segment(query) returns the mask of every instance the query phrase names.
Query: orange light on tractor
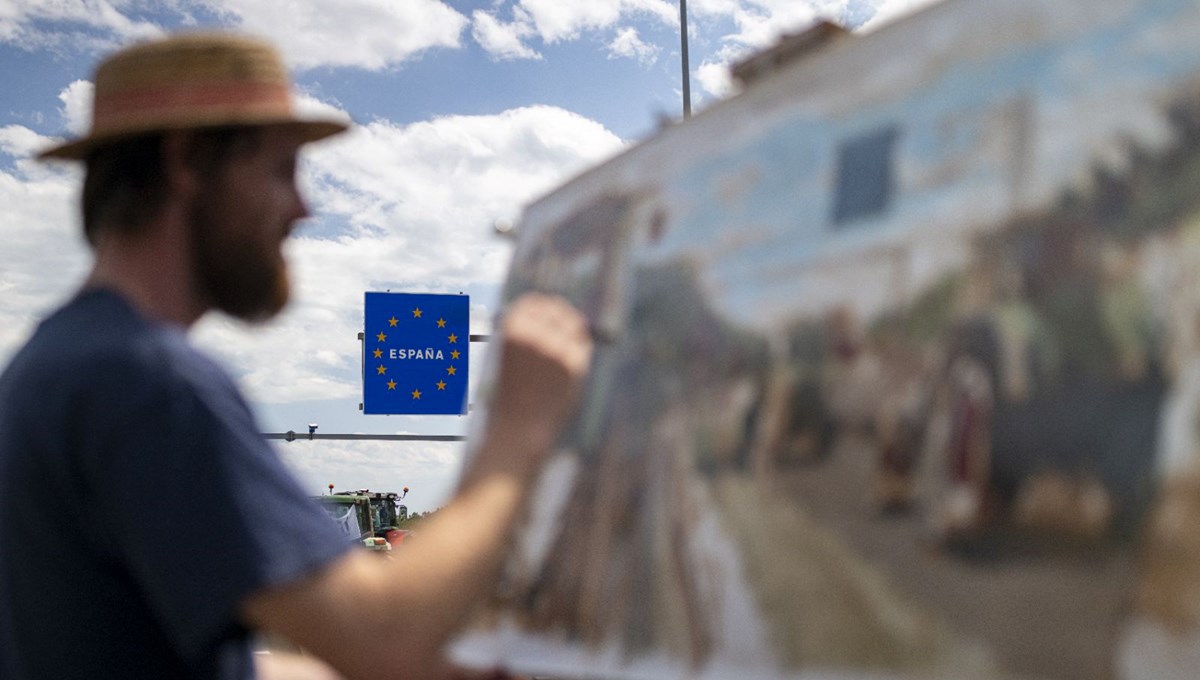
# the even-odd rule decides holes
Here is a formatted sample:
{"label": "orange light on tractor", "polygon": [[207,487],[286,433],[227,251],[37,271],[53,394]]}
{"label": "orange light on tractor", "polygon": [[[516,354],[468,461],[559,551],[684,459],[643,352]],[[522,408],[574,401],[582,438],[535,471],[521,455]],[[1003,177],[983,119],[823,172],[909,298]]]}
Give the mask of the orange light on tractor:
{"label": "orange light on tractor", "polygon": [[334,486],[331,482],[328,486],[329,494],[333,495]]}
{"label": "orange light on tractor", "polygon": [[408,530],[396,529],[392,529],[387,532],[387,542],[394,548],[400,545],[411,532]]}

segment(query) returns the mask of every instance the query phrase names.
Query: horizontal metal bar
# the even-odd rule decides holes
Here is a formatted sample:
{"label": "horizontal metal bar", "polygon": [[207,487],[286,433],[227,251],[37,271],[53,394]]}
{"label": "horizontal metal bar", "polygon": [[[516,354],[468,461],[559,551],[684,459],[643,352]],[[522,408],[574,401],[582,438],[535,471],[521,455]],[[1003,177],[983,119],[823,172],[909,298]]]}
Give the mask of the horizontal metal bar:
{"label": "horizontal metal bar", "polygon": [[[486,342],[490,341],[490,334],[471,334],[468,336],[469,342]],[[357,333],[357,339],[361,341],[365,339],[365,334],[361,331]]]}
{"label": "horizontal metal bar", "polygon": [[405,441],[431,441],[436,442],[465,441],[466,437],[459,435],[427,435],[405,434],[335,434],[315,433],[311,435],[307,433],[289,432],[285,433],[261,433],[265,439],[290,441],[299,440],[350,440]]}

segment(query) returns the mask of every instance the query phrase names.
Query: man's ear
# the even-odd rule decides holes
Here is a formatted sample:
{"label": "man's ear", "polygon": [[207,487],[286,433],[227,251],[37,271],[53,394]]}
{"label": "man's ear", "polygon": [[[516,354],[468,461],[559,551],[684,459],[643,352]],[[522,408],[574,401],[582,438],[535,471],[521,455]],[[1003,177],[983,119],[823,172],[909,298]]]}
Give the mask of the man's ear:
{"label": "man's ear", "polygon": [[195,136],[189,131],[167,131],[162,138],[162,164],[165,182],[170,196],[190,199],[196,194],[200,185],[200,179],[195,167],[189,160],[191,147],[195,142]]}

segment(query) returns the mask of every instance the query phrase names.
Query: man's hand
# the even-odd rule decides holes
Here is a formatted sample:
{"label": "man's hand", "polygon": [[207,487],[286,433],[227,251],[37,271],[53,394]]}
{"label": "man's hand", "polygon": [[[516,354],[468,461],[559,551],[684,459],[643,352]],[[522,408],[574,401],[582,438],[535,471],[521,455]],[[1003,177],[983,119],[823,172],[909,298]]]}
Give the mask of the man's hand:
{"label": "man's hand", "polygon": [[255,654],[254,661],[257,680],[344,680],[343,676],[338,673],[324,662],[313,657],[287,652],[273,652],[262,654]]}
{"label": "man's hand", "polygon": [[501,323],[502,348],[500,371],[492,399],[485,451],[514,454],[515,460],[504,461],[512,470],[533,471],[549,451],[573,410],[591,359],[592,345],[585,318],[563,299],[530,292],[511,304]]}
{"label": "man's hand", "polygon": [[[520,509],[536,471],[548,453],[573,409],[591,358],[592,347],[584,318],[562,299],[532,293],[513,302],[502,321],[501,367],[482,445],[454,499],[421,527],[422,539],[396,553],[389,562],[357,550],[300,581],[270,588],[247,598],[242,615],[249,626],[279,634],[330,663],[347,678],[376,680],[464,678],[464,671],[448,666],[442,658],[444,644],[493,587]],[[403,660],[403,664],[379,664],[378,649],[388,649],[391,658]]]}

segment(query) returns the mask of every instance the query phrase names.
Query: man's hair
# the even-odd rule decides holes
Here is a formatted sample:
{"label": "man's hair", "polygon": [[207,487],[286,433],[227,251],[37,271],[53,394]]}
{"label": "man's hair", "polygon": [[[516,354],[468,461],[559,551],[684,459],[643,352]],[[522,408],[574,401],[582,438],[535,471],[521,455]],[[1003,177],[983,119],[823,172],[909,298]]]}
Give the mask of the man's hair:
{"label": "man's hair", "polygon": [[[87,157],[82,200],[82,214],[85,238],[94,247],[102,230],[134,235],[146,229],[158,215],[168,194],[162,155],[164,134],[156,133],[118,141],[98,149]],[[232,126],[192,131],[185,159],[202,177],[214,177],[223,166],[238,154],[254,150],[261,136],[259,127]]]}

